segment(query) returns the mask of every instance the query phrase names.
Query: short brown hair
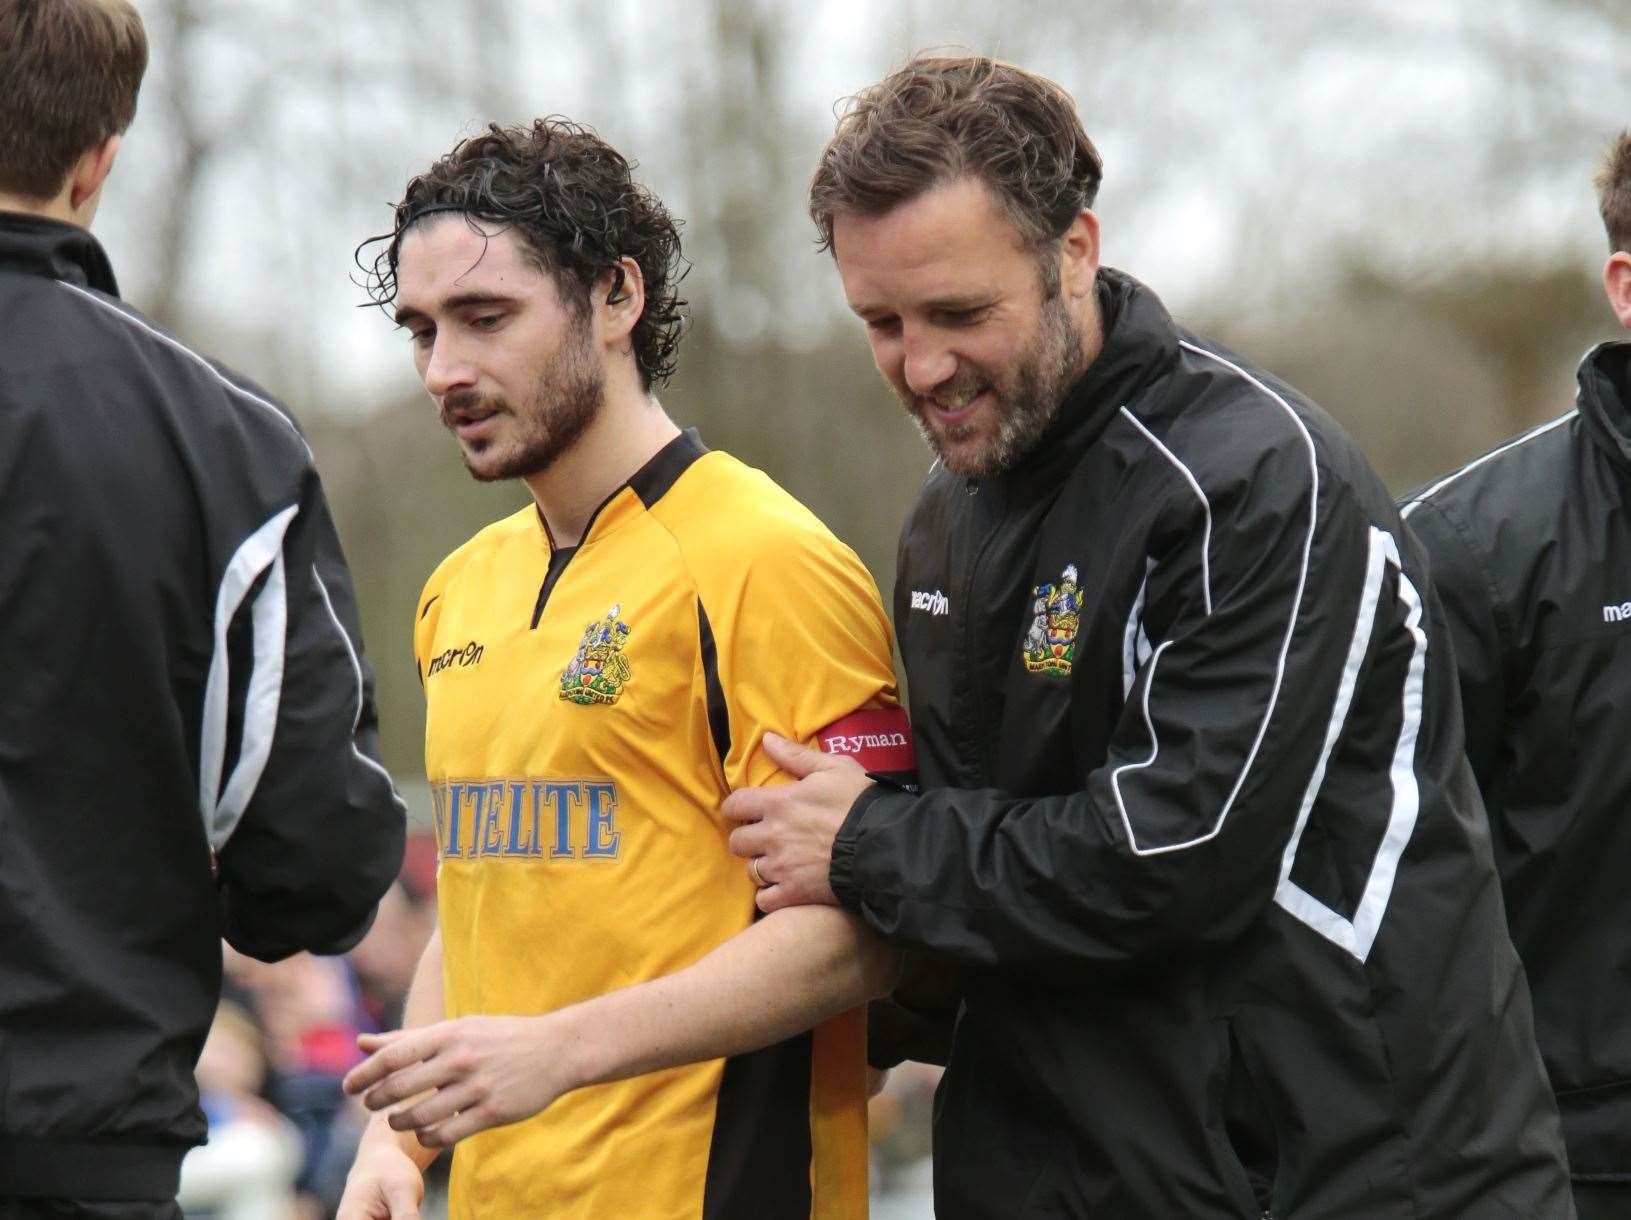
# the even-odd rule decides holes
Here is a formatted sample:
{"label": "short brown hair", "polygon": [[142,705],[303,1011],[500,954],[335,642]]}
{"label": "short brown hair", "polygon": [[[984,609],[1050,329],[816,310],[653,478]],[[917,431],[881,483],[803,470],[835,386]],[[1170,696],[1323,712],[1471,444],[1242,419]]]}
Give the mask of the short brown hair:
{"label": "short brown hair", "polygon": [[0,190],[38,201],[55,197],[78,157],[112,135],[124,132],[132,120],[148,57],[146,36],[139,15],[128,0],[0,0]]}
{"label": "short brown hair", "polygon": [[1620,133],[1604,162],[1596,181],[1600,210],[1608,236],[1611,252],[1631,252],[1631,128]]}
{"label": "short brown hair", "polygon": [[1080,124],[1072,97],[1057,83],[1008,63],[981,56],[920,55],[880,82],[851,97],[820,160],[810,189],[810,211],[825,250],[832,247],[834,219],[841,214],[880,215],[941,183],[964,175],[978,178],[995,192],[1024,240],[1037,248],[1059,238],[1081,210],[1092,206],[1102,177],[1102,160]]}

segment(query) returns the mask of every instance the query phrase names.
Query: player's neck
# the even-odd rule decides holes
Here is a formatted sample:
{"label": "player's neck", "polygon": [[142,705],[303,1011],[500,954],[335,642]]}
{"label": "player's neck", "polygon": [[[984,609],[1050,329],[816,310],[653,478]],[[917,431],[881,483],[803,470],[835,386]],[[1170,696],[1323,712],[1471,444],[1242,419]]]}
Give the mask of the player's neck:
{"label": "player's neck", "polygon": [[57,198],[48,200],[30,199],[0,191],[0,211],[46,218],[85,228],[89,224],[69,204],[68,193],[65,189]]}
{"label": "player's neck", "polygon": [[656,399],[636,386],[632,392],[608,385],[606,401],[600,412],[573,447],[545,471],[524,479],[547,523],[553,544],[558,548],[578,545],[595,510],[618,488],[681,432]]}

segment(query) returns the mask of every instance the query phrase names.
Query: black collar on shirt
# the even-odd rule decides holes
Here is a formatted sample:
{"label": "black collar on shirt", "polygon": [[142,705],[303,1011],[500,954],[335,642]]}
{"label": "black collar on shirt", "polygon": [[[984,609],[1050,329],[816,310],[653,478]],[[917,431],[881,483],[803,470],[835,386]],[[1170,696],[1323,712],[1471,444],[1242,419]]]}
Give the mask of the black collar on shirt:
{"label": "black collar on shirt", "polygon": [[666,444],[623,484],[613,491],[594,511],[586,523],[579,543],[569,547],[556,547],[541,506],[534,505],[537,519],[550,548],[549,563],[533,611],[530,627],[537,628],[554,588],[577,551],[589,539],[599,516],[626,488],[632,491],[648,511],[696,460],[708,452],[695,428],[685,430]]}
{"label": "black collar on shirt", "polygon": [[1172,319],[1155,293],[1128,274],[1111,268],[1100,268],[1096,287],[1105,341],[1099,355],[1070,389],[1040,438],[1022,458],[997,478],[1015,485],[1053,484],[1074,468],[1083,450],[1095,441],[1122,406],[1135,399],[1145,386],[1175,363],[1179,339]]}
{"label": "black collar on shirt", "polygon": [[689,428],[671,440],[629,479],[628,484],[649,510],[696,460],[708,452],[696,428]]}
{"label": "black collar on shirt", "polygon": [[1591,350],[1581,362],[1578,372],[1578,404],[1581,416],[1592,439],[1621,471],[1631,471],[1631,341],[1604,342]]}
{"label": "black collar on shirt", "polygon": [[[623,484],[619,486],[594,509],[585,525],[581,538],[587,540],[598,516],[626,487],[633,491],[647,509],[651,508],[695,461],[709,451],[696,428],[688,428],[668,442]],[[553,546],[553,539],[541,507],[535,506],[539,522]]]}
{"label": "black collar on shirt", "polygon": [[118,296],[118,288],[111,265],[101,246],[87,230],[46,217],[16,212],[0,212],[0,269],[65,281],[92,288],[112,296]]}

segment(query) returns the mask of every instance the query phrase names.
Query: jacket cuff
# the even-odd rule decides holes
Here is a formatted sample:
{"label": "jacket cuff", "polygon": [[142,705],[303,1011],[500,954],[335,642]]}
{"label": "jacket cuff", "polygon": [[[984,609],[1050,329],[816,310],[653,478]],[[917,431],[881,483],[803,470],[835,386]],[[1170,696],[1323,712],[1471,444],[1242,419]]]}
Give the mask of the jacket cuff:
{"label": "jacket cuff", "polygon": [[868,812],[880,802],[899,801],[908,803],[915,798],[908,793],[882,783],[877,783],[862,792],[853,804],[832,845],[829,873],[829,884],[841,905],[855,913],[862,914],[863,878],[857,875],[857,847]]}

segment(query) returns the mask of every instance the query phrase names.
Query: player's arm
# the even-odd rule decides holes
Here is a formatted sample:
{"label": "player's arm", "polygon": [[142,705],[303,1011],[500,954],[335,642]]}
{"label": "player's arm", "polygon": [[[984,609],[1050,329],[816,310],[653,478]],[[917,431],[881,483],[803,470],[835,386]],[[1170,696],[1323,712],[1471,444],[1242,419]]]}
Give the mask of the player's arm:
{"label": "player's arm", "polygon": [[1512,622],[1493,570],[1474,543],[1472,534],[1433,500],[1419,500],[1412,507],[1406,522],[1426,553],[1433,590],[1437,592],[1452,641],[1462,705],[1466,753],[1480,788],[1488,791],[1498,766],[1507,713],[1508,668],[1515,658],[1505,624]]}
{"label": "player's arm", "polygon": [[[363,654],[359,618],[340,544],[317,474],[306,469],[298,505],[287,506],[240,545],[234,563],[265,565],[230,624],[221,624],[227,646],[218,652],[209,676],[200,749],[200,790],[212,847],[216,848],[223,935],[236,949],[268,962],[302,950],[339,954],[360,940],[372,923],[375,907],[401,867],[406,813],[380,760],[372,675]],[[220,598],[238,572],[231,567]]]}
{"label": "player's arm", "polygon": [[[419,1220],[418,1204],[423,1195],[423,1170],[438,1154],[438,1149],[423,1147],[412,1133],[393,1130],[380,1115],[371,1115],[363,1133],[337,1215],[337,1220]],[[431,1025],[445,1017],[442,974],[443,954],[440,930],[433,933],[419,960],[404,1007],[403,1025],[406,1030]],[[385,1043],[381,1035],[363,1035],[362,1043],[366,1050]]]}
{"label": "player's arm", "polygon": [[446,1146],[477,1131],[527,1118],[574,1089],[704,1060],[728,1057],[776,1043],[888,990],[898,969],[897,954],[851,916],[834,908],[806,907],[785,911],[758,921],[691,966],[677,973],[536,1017],[468,1017],[381,1037],[382,1048],[347,1076],[344,1087],[376,1112],[388,1112],[389,1126],[432,1147]]}

